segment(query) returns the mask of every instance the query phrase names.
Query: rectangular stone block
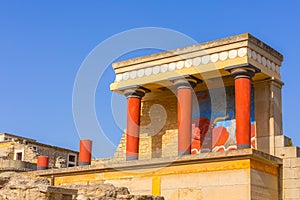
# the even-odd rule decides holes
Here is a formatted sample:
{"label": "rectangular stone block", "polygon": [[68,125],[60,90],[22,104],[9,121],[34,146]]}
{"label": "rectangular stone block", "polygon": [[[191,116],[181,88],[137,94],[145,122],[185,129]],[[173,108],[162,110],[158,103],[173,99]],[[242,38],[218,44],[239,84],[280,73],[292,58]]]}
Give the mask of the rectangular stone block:
{"label": "rectangular stone block", "polygon": [[273,190],[264,188],[265,187],[255,185],[251,185],[251,200],[277,200],[279,199],[279,195],[277,190]]}
{"label": "rectangular stone block", "polygon": [[265,136],[261,137],[257,137],[257,149],[260,151],[262,151],[266,153],[270,153],[270,136]]}
{"label": "rectangular stone block", "polygon": [[249,170],[227,170],[229,171],[225,171],[219,172],[219,185],[237,185],[241,184],[241,185],[245,184],[249,184],[250,182],[250,177]]}
{"label": "rectangular stone block", "polygon": [[300,158],[298,157],[296,158],[290,159],[290,166],[294,168],[295,167],[300,167]]}
{"label": "rectangular stone block", "polygon": [[289,198],[300,199],[300,188],[296,188],[298,189],[285,189],[284,192],[284,196],[285,198]]}
{"label": "rectangular stone block", "polygon": [[202,191],[201,189],[183,188],[184,189],[173,190],[165,191],[163,197],[164,195],[165,200],[200,200],[207,199],[203,197]]}
{"label": "rectangular stone block", "polygon": [[284,147],[276,148],[275,151],[275,155],[281,158],[294,158],[299,156],[300,152],[300,151],[299,147],[293,146],[289,147]]}
{"label": "rectangular stone block", "polygon": [[283,187],[286,189],[291,189],[300,188],[299,179],[295,178],[293,179],[283,179]]}
{"label": "rectangular stone block", "polygon": [[284,168],[283,171],[283,179],[291,179],[296,178],[296,170],[293,168]]}
{"label": "rectangular stone block", "polygon": [[205,186],[214,186],[219,185],[219,177],[216,173],[212,172],[205,172],[207,173],[187,174],[177,174],[166,176],[161,177],[161,187],[162,191],[166,189],[171,189],[175,190],[179,188],[187,188],[191,187],[192,184],[194,188],[199,188]]}
{"label": "rectangular stone block", "polygon": [[213,200],[217,199],[226,200],[248,200],[252,199],[250,195],[250,186],[248,185],[234,185],[230,186],[222,186],[211,188],[213,187],[206,187],[202,189],[203,199],[208,200]]}
{"label": "rectangular stone block", "polygon": [[291,159],[294,159],[292,158],[287,158],[283,159],[283,168],[290,168],[291,166]]}
{"label": "rectangular stone block", "polygon": [[279,136],[275,136],[275,146],[276,148],[283,147],[291,146],[292,142],[291,138],[288,137],[283,135],[277,135]]}
{"label": "rectangular stone block", "polygon": [[277,190],[278,188],[278,177],[270,174],[268,173],[262,172],[257,170],[251,169],[251,186],[263,187],[264,189]]}

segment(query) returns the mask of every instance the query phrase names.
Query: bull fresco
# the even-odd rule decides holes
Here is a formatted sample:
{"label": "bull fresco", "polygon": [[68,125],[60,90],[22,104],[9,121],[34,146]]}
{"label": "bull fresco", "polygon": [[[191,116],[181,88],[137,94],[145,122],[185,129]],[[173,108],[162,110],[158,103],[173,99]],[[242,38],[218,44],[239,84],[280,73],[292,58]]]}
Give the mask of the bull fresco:
{"label": "bull fresco", "polygon": [[[210,151],[215,152],[233,150],[237,149],[235,131],[235,102],[234,87],[230,85],[229,87],[213,89],[202,91],[196,93],[197,100],[193,103],[192,130],[192,154],[197,154],[201,152],[208,152]],[[254,93],[252,88],[251,101],[251,144],[252,148],[256,148],[255,133],[254,106]]]}

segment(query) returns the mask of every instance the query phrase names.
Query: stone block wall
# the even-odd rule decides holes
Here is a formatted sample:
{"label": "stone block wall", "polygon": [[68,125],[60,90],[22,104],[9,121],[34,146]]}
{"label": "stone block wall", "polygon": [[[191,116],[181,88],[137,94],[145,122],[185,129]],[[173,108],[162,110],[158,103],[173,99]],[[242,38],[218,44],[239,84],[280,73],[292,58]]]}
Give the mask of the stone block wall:
{"label": "stone block wall", "polygon": [[15,154],[18,152],[22,153],[22,161],[28,162],[31,163],[37,163],[37,156],[41,155],[45,156],[49,156],[49,166],[50,168],[54,168],[67,167],[67,163],[69,154],[75,155],[78,160],[78,152],[53,146],[42,144],[37,142],[33,142],[21,140],[13,140],[15,141],[5,142],[1,142],[0,145],[0,157],[4,160],[15,160]]}
{"label": "stone block wall", "polygon": [[[177,156],[177,100],[175,95],[172,91],[166,90],[164,91],[147,96],[147,94],[143,99],[142,103],[141,120],[140,139],[139,150],[139,159],[142,160],[154,158]],[[123,134],[117,149],[114,156],[114,159],[121,160],[126,160],[126,130],[124,134]]]}
{"label": "stone block wall", "polygon": [[268,173],[253,169],[251,169],[251,199],[253,200],[270,199],[280,199],[281,195],[280,184],[280,173],[272,174],[272,172]]}
{"label": "stone block wall", "polygon": [[12,160],[13,158],[13,149],[12,142],[0,142],[0,158],[4,160],[10,160],[8,159]]}
{"label": "stone block wall", "polygon": [[0,173],[4,171],[14,171],[18,172],[27,171],[36,170],[36,164],[28,162],[26,162],[18,160],[0,160]]}
{"label": "stone block wall", "polygon": [[300,157],[297,157],[293,158],[288,158],[284,159],[283,178],[283,186],[284,198],[287,200],[293,200],[300,199]]}
{"label": "stone block wall", "polygon": [[269,79],[260,81],[254,82],[255,112],[256,127],[257,147],[258,150],[268,153],[275,156],[275,150],[277,146],[275,139],[278,136],[283,136],[282,125],[282,99],[281,92],[283,83],[281,81],[270,78]]}
{"label": "stone block wall", "polygon": [[37,162],[37,158],[36,155],[50,156],[49,157],[49,167],[51,168],[56,167],[60,168],[61,167],[67,167],[67,163],[69,154],[76,155],[77,160],[78,158],[78,152],[68,150],[55,147],[41,144],[39,146],[38,144],[36,145],[37,149],[36,151],[31,150],[33,149],[27,148],[31,145],[27,145],[25,149],[25,159],[29,161],[30,162],[36,163]]}
{"label": "stone block wall", "polygon": [[281,178],[282,178],[282,189],[283,199],[288,200],[296,200],[300,199],[300,148],[292,145],[292,141],[291,139],[287,137],[282,135],[283,136],[277,136],[275,137],[276,141],[276,147],[275,151],[276,155],[277,156],[283,159],[283,163],[282,170],[283,174]]}

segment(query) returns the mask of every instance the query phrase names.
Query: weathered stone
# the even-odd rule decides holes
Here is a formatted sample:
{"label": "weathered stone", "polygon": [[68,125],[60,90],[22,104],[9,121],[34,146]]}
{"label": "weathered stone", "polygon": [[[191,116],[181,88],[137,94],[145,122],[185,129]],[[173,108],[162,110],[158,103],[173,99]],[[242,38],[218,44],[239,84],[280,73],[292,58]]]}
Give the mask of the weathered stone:
{"label": "weathered stone", "polygon": [[0,189],[9,181],[11,176],[14,172],[4,172],[0,174]]}
{"label": "weathered stone", "polygon": [[[9,163],[5,162],[4,164],[11,164],[5,167],[2,162],[0,165],[0,170],[26,171],[31,170],[35,170],[36,168],[37,156],[42,155],[49,157],[49,168],[63,168],[68,166],[75,166],[77,161],[78,153],[79,152],[67,149],[40,143],[33,139],[21,137],[19,136],[6,133],[0,133],[0,140],[1,144],[0,149],[0,158],[4,161],[19,161],[14,163]],[[16,153],[20,153],[22,158],[21,160],[16,160]],[[75,162],[68,160],[70,155],[75,156]],[[11,165],[16,165],[15,169],[11,169]],[[17,169],[21,167],[19,166],[23,167],[21,169]]]}
{"label": "weathered stone", "polygon": [[161,200],[161,198],[157,198],[150,195],[130,195],[128,188],[124,187],[115,187],[114,185],[110,184],[95,184],[97,183],[82,184],[76,183],[78,184],[72,184],[64,186],[70,188],[74,189],[78,189],[78,195],[75,200],[117,200],[115,199],[132,200]]}
{"label": "weathered stone", "polygon": [[73,195],[77,195],[77,190],[58,187],[50,186],[47,178],[41,178],[30,176],[27,174],[10,173],[6,172],[1,174],[2,180],[6,180],[3,186],[0,190],[0,200],[4,199],[7,200],[22,200],[26,199],[35,200],[72,200]]}
{"label": "weathered stone", "polygon": [[116,200],[164,200],[164,197],[159,196],[155,197],[151,195],[119,195]]}
{"label": "weathered stone", "polygon": [[45,192],[41,192],[41,191],[45,191],[45,187],[49,184],[47,179],[45,178],[36,178],[15,173],[11,173],[9,179],[5,184],[3,188],[0,189],[0,199],[13,200],[22,200],[30,197],[31,200],[47,200],[47,195]]}
{"label": "weathered stone", "polygon": [[76,199],[77,200],[87,200],[88,198],[88,197],[82,194],[79,194]]}
{"label": "weathered stone", "polygon": [[130,194],[129,190],[127,189],[129,188],[123,187],[117,187],[116,190],[117,195],[125,195]]}

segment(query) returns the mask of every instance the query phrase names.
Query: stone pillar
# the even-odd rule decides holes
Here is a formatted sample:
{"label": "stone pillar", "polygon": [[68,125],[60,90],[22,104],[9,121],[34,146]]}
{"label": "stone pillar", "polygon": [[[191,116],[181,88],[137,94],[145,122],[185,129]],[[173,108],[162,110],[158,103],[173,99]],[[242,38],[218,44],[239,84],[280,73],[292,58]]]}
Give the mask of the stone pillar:
{"label": "stone pillar", "polygon": [[236,140],[238,149],[249,148],[251,147],[251,124],[250,120],[251,114],[251,79],[255,74],[255,72],[259,72],[259,69],[251,65],[244,66],[233,66],[224,69],[229,71],[234,78],[235,92],[235,104],[236,126]]}
{"label": "stone pillar", "polygon": [[193,89],[197,84],[200,80],[192,76],[185,76],[187,77],[182,77],[173,79],[174,84],[177,90],[178,108],[178,156],[183,155],[191,154],[192,124],[192,105]]}
{"label": "stone pillar", "polygon": [[142,87],[134,87],[136,88],[132,88],[124,90],[124,94],[127,98],[127,120],[126,141],[126,160],[138,160],[139,148],[139,143],[140,123],[141,103],[141,99],[145,94],[145,93],[151,91],[147,89]]}
{"label": "stone pillar", "polygon": [[268,153],[275,156],[276,140],[276,136],[282,136],[282,112],[281,91],[283,84],[283,82],[273,77],[263,80],[257,81],[253,83],[255,92],[254,94],[255,100],[255,113],[256,129],[256,133],[257,149],[264,152]]}
{"label": "stone pillar", "polygon": [[87,139],[83,140],[80,140],[80,144],[79,157],[78,164],[79,166],[90,165],[91,163],[92,147],[92,141]]}
{"label": "stone pillar", "polygon": [[48,169],[49,163],[49,157],[47,156],[38,156],[37,159],[37,170],[43,170]]}

